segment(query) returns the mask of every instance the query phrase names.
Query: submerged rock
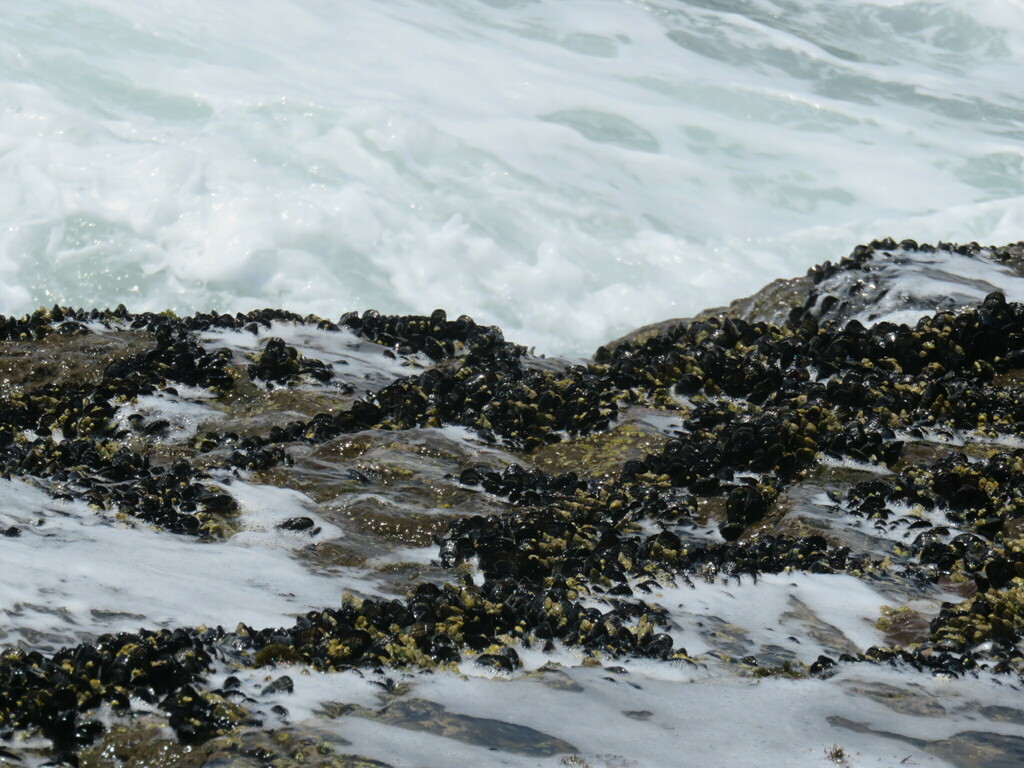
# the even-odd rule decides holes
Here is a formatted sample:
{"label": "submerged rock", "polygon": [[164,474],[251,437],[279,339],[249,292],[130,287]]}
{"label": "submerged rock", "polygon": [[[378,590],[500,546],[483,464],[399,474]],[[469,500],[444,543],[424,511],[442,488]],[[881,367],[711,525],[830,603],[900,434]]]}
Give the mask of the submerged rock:
{"label": "submerged rock", "polygon": [[577,752],[576,748],[561,740],[527,727],[491,719],[456,713],[447,712],[444,706],[433,702],[415,699],[406,699],[386,706],[378,711],[357,708],[350,710],[349,714],[411,730],[422,731],[495,750],[532,757],[546,757]]}

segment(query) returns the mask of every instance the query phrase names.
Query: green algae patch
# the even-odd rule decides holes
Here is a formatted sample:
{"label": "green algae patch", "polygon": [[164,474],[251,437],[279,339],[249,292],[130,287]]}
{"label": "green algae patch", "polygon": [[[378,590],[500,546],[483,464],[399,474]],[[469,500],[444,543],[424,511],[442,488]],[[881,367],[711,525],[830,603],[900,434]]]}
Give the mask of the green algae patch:
{"label": "green algae patch", "polygon": [[214,740],[209,745],[209,756],[202,768],[261,768],[265,766],[276,768],[392,768],[389,764],[357,754],[345,753],[351,742],[339,736],[318,729],[297,727],[268,730],[245,729],[226,737]]}
{"label": "green algae patch", "polygon": [[652,717],[654,713],[648,710],[622,710],[623,715],[631,719],[642,721],[647,721]]}
{"label": "green algae patch", "polygon": [[645,456],[660,449],[669,440],[665,436],[644,431],[633,424],[624,424],[607,431],[565,441],[538,449],[530,457],[535,467],[551,474],[575,472],[583,476],[599,478],[617,476],[626,461],[641,459]]}
{"label": "green algae patch", "polygon": [[534,680],[548,687],[556,690],[577,693],[585,693],[585,688],[577,682],[567,673],[562,669],[560,664],[553,662],[548,662],[536,670],[524,674],[525,678]]}
{"label": "green algae patch", "polygon": [[302,561],[308,563],[310,567],[320,572],[330,572],[339,568],[360,567],[365,566],[369,555],[344,539],[321,542],[298,551],[297,556]]}

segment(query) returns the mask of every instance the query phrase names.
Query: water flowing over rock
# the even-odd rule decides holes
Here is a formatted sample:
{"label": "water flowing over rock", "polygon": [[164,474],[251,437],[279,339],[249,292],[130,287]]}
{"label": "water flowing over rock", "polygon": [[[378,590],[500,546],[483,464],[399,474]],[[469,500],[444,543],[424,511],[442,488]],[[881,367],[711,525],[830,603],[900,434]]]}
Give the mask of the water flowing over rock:
{"label": "water flowing over rock", "polygon": [[[1003,704],[1022,682],[1024,625],[1024,290],[1018,270],[1024,247],[932,246],[886,240],[694,319],[667,321],[605,345],[585,364],[538,357],[465,316],[390,317],[371,311],[331,320],[273,310],[188,316],[59,308],[0,321],[0,462],[3,466],[0,557],[12,567],[0,603],[8,618],[0,640],[0,756],[16,761],[98,766],[386,765],[404,759],[356,739],[360,727],[439,737],[463,750],[497,750],[505,760],[560,759],[563,765],[598,765],[600,735],[489,708],[487,695],[464,698],[445,683],[461,674],[538,702],[585,692],[649,669],[691,688],[712,675],[746,685],[802,686],[824,701],[815,738],[857,738],[871,755],[910,747],[958,765],[998,766],[1019,757],[1024,711]],[[991,722],[994,734],[952,719],[932,739],[879,726],[878,711],[922,718],[936,707],[929,683],[935,676],[990,686],[963,690],[961,711]],[[658,703],[620,695],[629,729],[660,722]],[[169,596],[207,584],[227,597],[209,619],[200,600],[171,604]],[[139,578],[118,580],[116,561],[92,562],[115,538]],[[109,570],[86,591],[74,592],[60,570]],[[848,717],[847,699],[876,713],[868,725]],[[240,555],[263,560],[261,577],[236,564]],[[344,701],[315,687],[325,678],[352,697]],[[147,582],[163,556],[182,565]]]}

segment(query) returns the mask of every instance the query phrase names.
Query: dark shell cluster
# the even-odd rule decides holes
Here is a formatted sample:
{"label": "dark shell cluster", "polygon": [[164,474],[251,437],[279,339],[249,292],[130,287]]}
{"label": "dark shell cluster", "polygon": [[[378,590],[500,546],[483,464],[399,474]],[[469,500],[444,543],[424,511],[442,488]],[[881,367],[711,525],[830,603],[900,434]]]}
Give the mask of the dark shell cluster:
{"label": "dark shell cluster", "polygon": [[[0,656],[0,738],[31,730],[52,739],[55,757],[68,763],[103,730],[95,711],[102,703],[125,712],[134,696],[163,710],[182,743],[200,743],[251,719],[242,691],[205,685],[215,660],[245,668],[305,663],[319,670],[402,667],[440,670],[465,659],[509,673],[522,666],[516,648],[574,646],[596,659],[629,655],[686,664],[695,661],[672,641],[669,618],[652,596],[661,585],[793,571],[854,574],[868,579],[957,584],[971,597],[943,607],[916,641],[809,660],[805,672],[828,677],[838,664],[883,662],[948,674],[981,671],[1021,675],[1024,614],[1024,449],[986,449],[983,443],[1024,435],[1024,401],[1019,373],[1024,364],[1024,308],[993,292],[977,307],[931,314],[914,324],[839,322],[842,301],[813,287],[804,305],[792,307],[786,326],[732,315],[682,322],[649,339],[599,349],[589,365],[570,365],[533,358],[494,328],[444,315],[405,317],[349,313],[336,322],[269,310],[234,315],[198,314],[192,317],[55,309],[19,319],[0,317],[0,342],[9,344],[127,329],[145,338],[142,348],[105,361],[97,381],[45,382],[0,397],[0,455],[5,477],[32,477],[58,496],[82,500],[179,534],[221,537],[238,507],[210,473],[262,470],[289,464],[289,451],[367,430],[403,430],[460,425],[523,458],[502,470],[469,464],[452,477],[464,488],[500,500],[506,512],[457,518],[437,540],[440,563],[455,574],[445,585],[422,581],[402,600],[348,598],[280,628],[184,629],[111,635],[48,655],[13,649]],[[220,329],[261,332],[276,321],[348,331],[399,356],[420,356],[416,371],[344,406],[249,434],[211,431],[167,454],[151,455],[133,437],[159,438],[167,424],[117,419],[118,410],[140,396],[187,386],[226,396],[245,381],[290,389],[332,382],[333,369],[272,336],[246,364],[234,359],[231,350],[204,348],[199,334]],[[531,456],[558,443],[605,433],[634,411],[673,414],[679,425],[657,448],[600,476],[531,467]],[[858,462],[881,471],[831,495],[831,510],[900,543],[886,553],[857,551],[826,526],[801,532],[783,526],[791,493],[810,481],[826,460]],[[810,270],[811,285],[824,286],[836,273],[866,272],[891,249],[926,250],[931,246],[881,241],[857,248],[849,259]],[[970,455],[938,440],[957,435],[974,446]],[[986,258],[1009,261],[1020,248],[986,250]],[[956,252],[973,259],[981,252],[972,244]],[[476,583],[462,571],[468,563],[479,571]],[[757,659],[726,659],[749,668]]]}
{"label": "dark shell cluster", "polygon": [[[106,379],[96,387],[83,387],[72,385],[46,386],[27,394],[0,399],[0,463],[5,477],[22,476],[46,480],[56,497],[83,499],[99,509],[120,512],[177,533],[203,534],[215,530],[219,520],[234,514],[238,506],[233,498],[206,482],[210,475],[185,460],[166,466],[154,464],[148,455],[125,446],[121,440],[129,431],[113,419],[119,403],[153,390],[147,381],[135,382],[136,386],[120,381]],[[140,424],[140,431],[150,437],[161,429],[160,423]]]}
{"label": "dark shell cluster", "polygon": [[269,384],[274,383],[281,384],[298,383],[304,375],[320,382],[327,382],[333,377],[333,370],[321,360],[303,358],[294,347],[288,345],[280,338],[274,337],[267,340],[262,351],[248,368],[248,373],[253,380],[264,380]]}
{"label": "dark shell cluster", "polygon": [[34,651],[8,650],[0,656],[0,734],[8,738],[17,730],[36,730],[52,741],[56,762],[77,763],[74,750],[93,741],[103,730],[96,711],[104,703],[120,714],[130,711],[132,697],[159,707],[168,713],[172,724],[183,743],[196,743],[238,725],[238,718],[222,698],[211,692],[199,693],[190,686],[210,667],[209,642],[196,629],[104,635],[94,643],[80,645],[46,656]]}

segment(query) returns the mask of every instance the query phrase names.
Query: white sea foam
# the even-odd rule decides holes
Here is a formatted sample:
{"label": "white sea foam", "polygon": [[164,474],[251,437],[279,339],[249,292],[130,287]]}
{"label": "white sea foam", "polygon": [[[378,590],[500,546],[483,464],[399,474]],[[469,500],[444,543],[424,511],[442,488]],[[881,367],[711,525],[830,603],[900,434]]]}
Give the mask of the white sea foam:
{"label": "white sea foam", "polygon": [[326,331],[314,327],[274,321],[269,328],[260,327],[256,332],[215,329],[200,334],[199,339],[204,346],[213,349],[225,347],[231,350],[239,364],[244,364],[260,353],[269,338],[277,337],[294,347],[301,355],[319,360],[331,366],[335,376],[335,381],[363,389],[375,389],[401,377],[412,375],[431,364],[429,359],[419,354],[399,357],[393,351],[359,338],[345,328],[335,331]]}
{"label": "white sea foam", "polygon": [[[851,766],[919,764],[936,768],[952,765],[925,751],[915,739],[932,741],[967,731],[1017,735],[1021,727],[1000,720],[1000,714],[1017,712],[1019,690],[985,679],[938,680],[928,677],[909,678],[896,670],[869,665],[844,669],[833,680],[739,678],[711,669],[634,660],[614,669],[581,667],[569,656],[523,675],[497,676],[467,667],[464,676],[393,674],[406,688],[402,696],[384,695],[381,676],[354,672],[303,675],[288,667],[277,670],[293,677],[295,692],[260,698],[267,711],[275,703],[287,708],[289,722],[307,724],[353,742],[341,751],[364,755],[401,768],[430,764],[480,764],[531,767],[585,765],[603,768],[658,768],[683,764],[741,767],[763,767],[766,753],[779,765],[815,768],[829,764],[824,752],[834,745],[844,747]],[[578,750],[579,757],[526,755],[490,745],[473,744],[453,726],[448,739],[422,729],[430,727],[430,716],[402,727],[368,719],[374,712],[411,698],[452,715],[487,720],[567,742]],[[351,705],[355,712],[330,721],[313,717],[327,701]],[[248,690],[258,691],[272,678],[264,672],[233,672]]]}
{"label": "white sea foam", "polygon": [[753,579],[720,580],[710,584],[698,581],[691,587],[659,590],[650,598],[668,610],[680,629],[674,631],[679,644],[693,654],[700,654],[716,647],[707,639],[717,635],[725,625],[741,630],[742,638],[738,641],[750,648],[743,655],[758,654],[765,646],[781,646],[794,653],[794,658],[809,664],[821,653],[835,652],[827,647],[810,645],[805,627],[809,615],[860,650],[882,642],[882,635],[872,626],[885,599],[856,578],[846,575],[793,573],[761,576],[755,583]]}
{"label": "white sea foam", "polygon": [[[843,270],[818,285],[819,292],[839,300],[837,307],[823,313],[827,319],[841,323],[847,319],[855,319],[867,325],[885,321],[913,325],[921,318],[944,310],[953,311],[966,306],[978,305],[991,293],[1000,291],[1009,302],[1024,302],[1024,280],[1014,266],[993,260],[991,251],[983,248],[975,257],[942,250],[932,252],[895,248],[874,253],[865,270]],[[823,298],[819,297],[818,308],[823,309]]]}
{"label": "white sea foam", "polygon": [[[167,421],[167,430],[154,439],[174,443],[182,443],[194,436],[201,425],[224,419],[224,413],[195,401],[211,394],[193,388],[181,387],[177,394],[162,392],[137,397],[130,403],[119,408],[117,412],[117,419],[123,428],[127,428],[131,423],[131,417],[140,417],[144,420]],[[188,391],[188,398],[182,396],[183,391]],[[55,438],[60,434],[54,431]]]}
{"label": "white sea foam", "polygon": [[503,326],[508,336],[548,352],[585,352],[630,327],[718,304],[881,235],[997,243],[1020,239],[1024,223],[1021,81],[1024,77],[1024,6],[998,0],[733,2],[590,0],[257,0],[241,15],[229,0],[142,4],[121,0],[0,0],[0,171],[0,311],[17,314],[43,304],[128,305],[136,309],[244,309],[271,304],[330,316],[370,305],[389,312],[427,311],[437,306]]}
{"label": "white sea foam", "polygon": [[[377,591],[355,571],[340,569],[329,577],[313,574],[296,560],[292,551],[309,544],[310,536],[284,533],[271,527],[282,517],[311,513],[295,492],[234,482],[229,489],[240,502],[244,531],[227,542],[206,543],[116,520],[112,514],[97,512],[81,502],[58,501],[20,480],[0,480],[0,528],[17,527],[21,535],[0,539],[5,574],[0,586],[0,614],[6,617],[0,639],[0,646],[23,644],[45,651],[102,633],[165,626],[222,625],[231,628],[240,620],[257,627],[291,625],[294,616],[308,610],[339,604],[344,590],[373,594]],[[325,535],[335,529],[320,521]]]}

